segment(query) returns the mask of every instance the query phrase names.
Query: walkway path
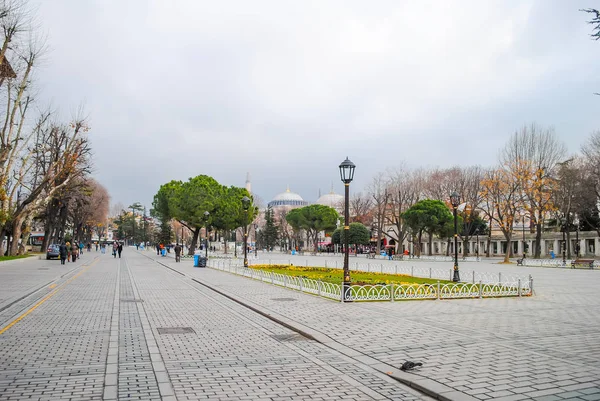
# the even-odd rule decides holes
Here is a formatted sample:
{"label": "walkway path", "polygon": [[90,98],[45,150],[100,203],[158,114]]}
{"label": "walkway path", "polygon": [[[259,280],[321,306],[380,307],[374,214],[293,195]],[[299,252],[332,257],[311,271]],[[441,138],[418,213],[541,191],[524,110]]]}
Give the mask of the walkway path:
{"label": "walkway path", "polygon": [[[96,253],[86,254],[75,264],[61,266],[59,262],[33,259],[16,264],[0,263],[0,290],[11,293],[0,298],[0,400],[202,400],[414,400],[427,398],[377,370],[328,346],[307,338],[151,260],[166,261],[151,253],[126,249],[122,259]],[[233,276],[220,273],[225,280]],[[203,269],[203,273],[218,273]]]}

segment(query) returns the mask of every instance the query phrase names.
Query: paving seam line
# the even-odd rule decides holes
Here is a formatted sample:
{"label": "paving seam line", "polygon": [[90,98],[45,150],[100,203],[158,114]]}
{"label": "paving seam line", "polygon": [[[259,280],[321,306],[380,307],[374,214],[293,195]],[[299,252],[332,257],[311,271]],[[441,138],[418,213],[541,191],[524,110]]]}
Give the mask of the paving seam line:
{"label": "paving seam line", "polygon": [[[136,305],[142,326],[144,336],[149,353],[153,372],[158,385],[159,392],[163,401],[177,401],[177,397],[169,375],[163,358],[159,348],[146,312],[145,307],[142,303],[137,303]],[[131,268],[128,267],[127,269],[135,299],[141,299]],[[125,260],[126,267],[128,265],[126,259]]]}
{"label": "paving seam line", "polygon": [[[301,331],[296,327],[290,326],[285,322],[273,319],[266,315],[260,310],[256,310],[251,306],[241,303],[237,300],[219,292],[208,286],[158,261],[157,263],[182,276],[218,294],[222,297],[227,299],[256,313],[279,325],[287,328],[305,337],[325,346],[335,354],[339,354],[346,358],[350,359],[356,366],[362,366],[373,371],[378,374],[396,381],[401,384],[407,385],[387,374],[377,370],[362,361],[357,360],[331,347],[316,339],[310,334],[305,331]],[[385,395],[381,394],[375,390],[372,390],[360,382],[334,367],[330,366],[327,370],[339,376],[340,379],[353,386],[367,396],[377,399],[387,399]],[[210,298],[222,305],[233,313],[239,316],[261,331],[267,333],[273,333],[267,329],[249,320],[238,312],[227,305],[217,298],[214,298],[207,294],[201,292],[202,295]],[[329,366],[317,356],[310,355],[301,349],[292,344],[284,344],[285,346],[303,356],[319,366],[323,365]],[[415,396],[428,396],[424,392],[408,386]],[[191,283],[187,282],[180,278],[183,283],[198,291],[198,289]],[[366,369],[362,371],[368,372]],[[427,397],[428,400],[432,398]]]}
{"label": "paving seam line", "polygon": [[[165,267],[189,278],[193,281],[251,310],[283,326],[308,338],[316,341],[355,360],[356,362],[363,363],[388,376],[424,394],[441,401],[479,401],[479,400],[467,394],[456,391],[456,390],[431,379],[420,377],[415,379],[413,375],[402,372],[397,368],[374,359],[344,345],[332,339],[328,336],[318,331],[304,326],[294,321],[290,322],[284,317],[266,312],[259,306],[254,306],[251,301],[241,300],[226,292],[215,288],[164,264],[149,257],[148,258]],[[361,356],[364,360],[357,360],[354,356]]]}
{"label": "paving seam line", "polygon": [[121,266],[119,262],[116,273],[115,293],[113,299],[113,304],[111,316],[111,322],[109,340],[109,344],[105,368],[104,384],[103,395],[102,399],[106,401],[118,400],[118,372],[119,346],[120,312],[120,274]]}
{"label": "paving seam line", "polygon": [[46,287],[54,283],[67,275],[73,273],[76,269],[86,266],[85,265],[78,266],[59,276],[57,276],[50,281],[40,286],[26,294],[12,301],[9,301],[10,303],[1,307],[0,308],[0,313],[17,303],[32,295]]}

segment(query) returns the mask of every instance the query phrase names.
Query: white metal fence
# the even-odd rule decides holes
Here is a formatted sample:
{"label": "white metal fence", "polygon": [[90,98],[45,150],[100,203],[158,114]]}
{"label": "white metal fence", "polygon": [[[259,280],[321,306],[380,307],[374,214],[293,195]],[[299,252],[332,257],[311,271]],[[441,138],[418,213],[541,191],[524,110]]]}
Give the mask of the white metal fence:
{"label": "white metal fence", "polygon": [[[544,267],[571,268],[573,263],[577,259],[566,259],[564,263],[562,259],[531,259],[525,258],[521,264],[525,266]],[[588,263],[579,263],[575,266],[578,268],[597,269],[599,268],[598,261],[593,261],[591,268]],[[590,260],[592,259],[581,258],[586,260]]]}
{"label": "white metal fence", "polygon": [[[497,297],[512,296],[531,296],[533,291],[533,280],[530,275],[527,279],[517,278],[508,279],[499,274],[499,281],[493,281],[490,277],[478,276],[475,282],[446,283],[422,284],[381,284],[365,286],[359,285],[353,285],[346,288],[346,300],[359,301],[392,301],[418,299],[447,299]],[[209,260],[209,267],[280,286],[287,288],[336,300],[342,300],[342,285],[329,283],[311,279],[243,267],[243,264],[235,260]],[[414,277],[424,277],[421,270],[430,270],[422,268],[413,268]],[[282,261],[273,261],[272,265],[287,264]],[[407,273],[398,269],[398,274],[407,274]],[[431,278],[435,278],[432,271],[430,271]],[[447,276],[442,279],[452,279]]]}
{"label": "white metal fence", "polygon": [[[454,272],[453,268],[441,269],[395,264],[370,262],[364,263],[350,261],[349,266],[350,270],[375,273],[405,275],[424,278],[446,280],[452,281]],[[475,284],[481,281],[486,284],[493,284],[516,283],[520,278],[523,282],[530,280],[525,278],[499,273],[498,274],[483,272],[477,272],[474,270],[460,269],[461,282],[469,282]],[[314,265],[309,260],[293,259],[285,260],[249,260],[249,265],[292,265],[309,267]],[[343,269],[343,261],[326,261],[322,267]],[[244,261],[238,260],[234,260],[230,262],[238,266],[242,266]],[[222,261],[226,264],[230,261]]]}

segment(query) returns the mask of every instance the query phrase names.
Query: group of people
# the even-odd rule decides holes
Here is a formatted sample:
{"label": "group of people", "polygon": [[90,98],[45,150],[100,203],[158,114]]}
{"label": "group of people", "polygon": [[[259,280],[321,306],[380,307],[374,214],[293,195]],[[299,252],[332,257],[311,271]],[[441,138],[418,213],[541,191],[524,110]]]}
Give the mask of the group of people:
{"label": "group of people", "polygon": [[[59,255],[61,262],[61,264],[65,264],[67,262],[75,262],[84,253],[84,249],[87,249],[88,252],[91,252],[92,245],[89,243],[85,245],[81,242],[73,241],[72,243],[68,241],[63,241],[59,247]],[[123,248],[122,243],[114,242],[112,246],[112,253],[115,258],[118,256],[120,259]],[[95,245],[97,252],[100,247],[101,253],[105,254],[106,250],[106,243],[99,244],[97,242]]]}
{"label": "group of people", "polygon": [[83,254],[84,244],[73,241],[73,243],[63,241],[59,247],[59,253],[61,264],[65,265],[64,264],[69,261],[74,262]]}

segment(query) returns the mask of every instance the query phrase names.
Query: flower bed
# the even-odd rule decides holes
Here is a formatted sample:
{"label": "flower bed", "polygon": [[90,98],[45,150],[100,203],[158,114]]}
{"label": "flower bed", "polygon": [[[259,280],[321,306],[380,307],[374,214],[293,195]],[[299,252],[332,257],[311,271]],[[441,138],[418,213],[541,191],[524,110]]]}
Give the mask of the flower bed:
{"label": "flower bed", "polygon": [[[526,280],[517,279],[514,283],[503,282],[499,283],[471,283],[463,282],[457,283],[446,281],[401,275],[373,272],[369,273],[353,271],[351,274],[356,281],[346,288],[345,300],[360,301],[386,301],[439,299],[477,298],[492,297],[519,296],[532,296],[532,279]],[[343,287],[341,283],[343,270],[339,269],[330,269],[319,267],[284,265],[255,265],[251,268],[246,268],[234,261],[209,261],[209,267],[215,268],[273,284],[332,299],[341,300]]]}

